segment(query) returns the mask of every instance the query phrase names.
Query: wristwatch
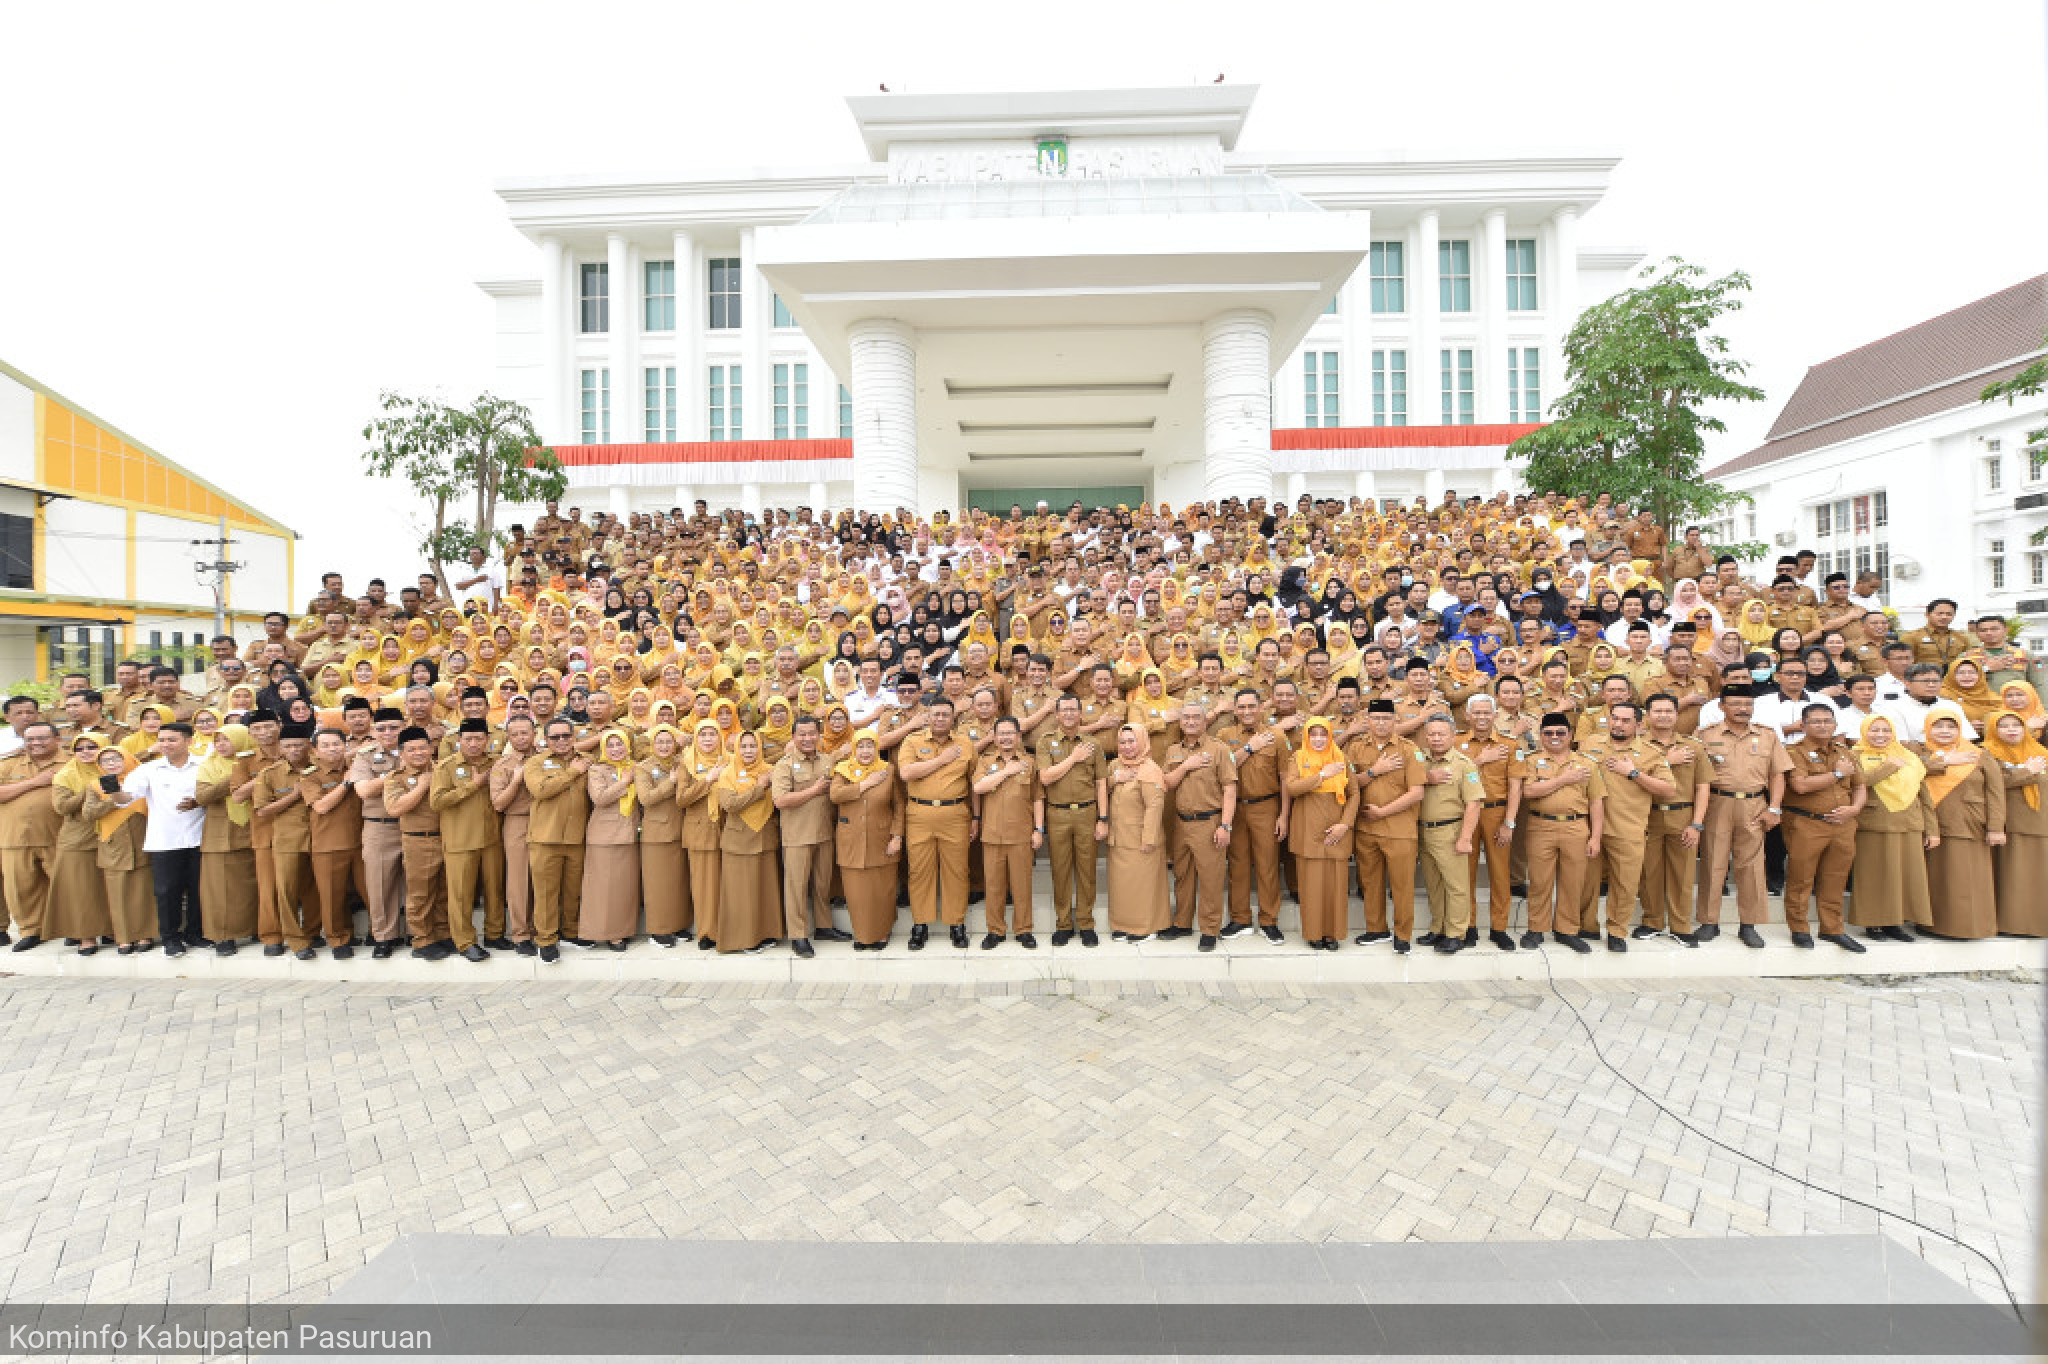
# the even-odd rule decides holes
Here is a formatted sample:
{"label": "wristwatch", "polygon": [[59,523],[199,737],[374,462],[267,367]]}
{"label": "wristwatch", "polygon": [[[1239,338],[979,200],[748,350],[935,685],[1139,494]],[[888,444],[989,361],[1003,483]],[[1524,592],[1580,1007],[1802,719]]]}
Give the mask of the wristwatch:
{"label": "wristwatch", "polygon": [[1637,779],[1641,774],[1639,768],[1630,770],[1627,774],[1627,778],[1632,781]]}
{"label": "wristwatch", "polygon": [[1516,821],[1512,820],[1504,820],[1501,827],[1511,831],[1516,828]]}
{"label": "wristwatch", "polygon": [[1691,822],[1686,826],[1690,829],[1696,832],[1703,832],[1704,825],[1699,822]]}
{"label": "wristwatch", "polygon": [[1781,807],[1767,807],[1766,812],[1774,815],[1778,815],[1782,813]]}
{"label": "wristwatch", "polygon": [[1220,829],[1227,834],[1231,832],[1232,825],[1226,822],[1218,824]]}

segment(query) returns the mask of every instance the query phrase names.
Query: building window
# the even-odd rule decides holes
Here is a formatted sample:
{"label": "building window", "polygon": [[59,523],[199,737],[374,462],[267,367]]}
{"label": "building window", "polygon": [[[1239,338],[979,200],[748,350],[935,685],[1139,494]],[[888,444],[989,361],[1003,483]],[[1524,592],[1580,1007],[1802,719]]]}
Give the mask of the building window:
{"label": "building window", "polygon": [[798,324],[778,294],[772,296],[772,307],[773,327],[779,329],[796,328]]}
{"label": "building window", "polygon": [[2027,556],[2028,574],[2028,584],[2032,587],[2040,587],[2048,584],[2048,552],[2038,551],[2030,551]]}
{"label": "building window", "polygon": [[2039,482],[2043,479],[2044,470],[2048,470],[2048,443],[2027,448],[2026,453],[2028,471],[2027,478],[2029,483]]}
{"label": "building window", "polygon": [[803,363],[778,363],[773,366],[773,427],[775,439],[806,439],[808,435],[808,365]]}
{"label": "building window", "polygon": [[114,629],[102,626],[97,630],[86,627],[42,627],[40,634],[47,647],[52,675],[76,671],[86,675],[94,687],[105,687],[113,684],[115,667],[118,659]]}
{"label": "building window", "polygon": [[2001,492],[2003,485],[2003,467],[2002,454],[1995,454],[1983,459],[1986,492],[1995,493]]}
{"label": "building window", "polygon": [[840,437],[850,439],[853,434],[853,407],[849,388],[841,383],[837,389],[838,433]]}
{"label": "building window", "polygon": [[1889,588],[1889,553],[1886,535],[1888,524],[1888,496],[1880,490],[1813,505],[1810,509],[1813,538],[1827,546],[1817,551],[1818,566],[1823,576],[1831,571],[1853,574],[1872,571],[1880,577],[1879,598],[1883,601]]}
{"label": "building window", "polygon": [[1406,350],[1373,350],[1371,358],[1372,398],[1372,425],[1377,426],[1407,426]]}
{"label": "building window", "polygon": [[1339,377],[1337,352],[1311,352],[1304,353],[1305,425],[1310,428],[1339,426]]}
{"label": "building window", "polygon": [[2000,537],[1988,540],[1989,588],[1995,592],[2006,587],[2006,541]]}
{"label": "building window", "polygon": [[709,317],[708,324],[711,329],[737,329],[741,327],[741,274],[739,258],[716,258],[707,260]]}
{"label": "building window", "polygon": [[671,442],[677,439],[676,392],[676,369],[672,367],[649,367],[644,370],[645,390],[645,439],[649,442]]}
{"label": "building window", "polygon": [[644,262],[644,329],[650,332],[675,330],[675,263],[671,260]]}
{"label": "building window", "polygon": [[1509,347],[1507,352],[1508,410],[1510,423],[1541,422],[1541,403],[1539,389],[1539,349],[1534,347]]}
{"label": "building window", "polygon": [[1511,239],[1506,242],[1506,308],[1510,311],[1533,311],[1538,309],[1536,262],[1536,241],[1532,239]]}
{"label": "building window", "polygon": [[1441,350],[1442,394],[1442,425],[1472,425],[1475,421],[1473,350],[1468,348],[1451,349]]}
{"label": "building window", "polygon": [[33,590],[33,517],[0,514],[0,585],[10,589]]}
{"label": "building window", "polygon": [[1339,314],[1339,294],[1332,294],[1322,311],[1325,316],[1335,315]]}
{"label": "building window", "polygon": [[742,388],[742,367],[738,365],[713,365],[709,371],[709,440],[741,440]]}
{"label": "building window", "polygon": [[1376,314],[1386,313],[1397,314],[1406,312],[1404,243],[1397,241],[1372,242],[1369,251],[1370,292],[1371,311]]}
{"label": "building window", "polygon": [[604,263],[586,263],[579,266],[580,281],[579,296],[579,330],[586,334],[600,334],[609,330],[609,290],[608,265]]}
{"label": "building window", "polygon": [[1471,312],[1472,307],[1471,276],[1471,243],[1467,240],[1443,240],[1439,243],[1440,311],[1447,313]]}
{"label": "building window", "polygon": [[582,444],[601,444],[610,442],[610,414],[609,369],[585,369],[580,372],[580,431]]}

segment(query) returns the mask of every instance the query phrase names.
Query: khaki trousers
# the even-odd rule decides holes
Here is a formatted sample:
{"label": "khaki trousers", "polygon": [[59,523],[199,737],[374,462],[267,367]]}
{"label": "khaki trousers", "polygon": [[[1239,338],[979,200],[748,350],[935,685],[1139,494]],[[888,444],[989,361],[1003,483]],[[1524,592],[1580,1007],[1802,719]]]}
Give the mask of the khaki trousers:
{"label": "khaki trousers", "polygon": [[969,809],[965,802],[949,806],[926,806],[911,799],[906,811],[906,845],[913,923],[930,925],[941,917],[948,926],[964,924],[967,895]]}
{"label": "khaki trousers", "polygon": [[1276,797],[1252,801],[1240,800],[1236,810],[1228,857],[1228,916],[1231,922],[1246,923],[1252,922],[1251,901],[1254,878],[1258,896],[1258,923],[1262,926],[1275,925],[1282,898],[1281,849],[1275,830],[1279,807]]}
{"label": "khaki trousers", "polygon": [[531,815],[508,815],[502,819],[501,833],[504,856],[504,892],[510,938],[516,942],[533,941],[532,898],[528,834]]}
{"label": "khaki trousers", "polygon": [[450,937],[447,890],[441,841],[438,835],[411,834],[403,836],[403,859],[407,887],[406,918],[412,947],[422,948]]}
{"label": "khaki trousers", "polygon": [[19,937],[40,936],[48,906],[51,870],[54,862],[54,849],[48,847],[0,849],[0,876],[4,876],[7,909]]}
{"label": "khaki trousers", "polygon": [[1469,856],[1455,851],[1462,819],[1456,823],[1421,830],[1421,865],[1431,917],[1430,930],[1440,936],[1461,939],[1472,925],[1472,886]]}
{"label": "khaki trousers", "polygon": [[814,928],[832,925],[829,896],[835,853],[833,842],[822,842],[808,845],[783,845],[784,876],[782,886],[785,936],[791,940],[811,938]]}
{"label": "khaki trousers", "polygon": [[1610,827],[1603,831],[1601,859],[1598,866],[1589,864],[1580,899],[1580,922],[1583,931],[1590,932],[1600,924],[1599,901],[1601,876],[1603,871],[1607,889],[1606,935],[1614,937],[1626,936],[1644,864],[1647,832]]}
{"label": "khaki trousers", "polygon": [[1679,811],[1655,811],[1651,813],[1642,875],[1638,885],[1639,923],[1646,928],[1688,935],[1693,929],[1694,880],[1700,852],[1698,845],[1688,848],[1681,841],[1690,821],[1691,806],[1689,802]]}
{"label": "khaki trousers", "polygon": [[1838,935],[1844,933],[1843,906],[1847,882],[1855,861],[1857,824],[1853,818],[1837,825],[1798,814],[1787,809],[1782,827],[1788,852],[1784,902],[1787,928],[1794,933],[1808,932],[1807,902],[1810,896],[1817,898],[1821,934]]}
{"label": "khaki trousers", "polygon": [[694,919],[694,935],[700,940],[716,943],[718,928],[718,908],[720,888],[721,854],[718,849],[685,849],[689,890],[688,899]]}
{"label": "khaki trousers", "polygon": [[1537,933],[1561,932],[1576,935],[1579,930],[1579,903],[1587,865],[1586,846],[1590,833],[1587,817],[1558,821],[1531,812],[1528,834],[1528,930]]}
{"label": "khaki trousers", "polygon": [[1095,837],[1096,807],[1091,803],[1080,809],[1047,808],[1047,837],[1051,860],[1056,928],[1063,931],[1094,930],[1099,848]]}
{"label": "khaki trousers", "polygon": [[584,851],[582,844],[548,844],[528,842],[528,855],[534,890],[533,920],[534,942],[543,947],[556,944],[562,937],[575,937],[577,933]]}
{"label": "khaki trousers", "polygon": [[276,869],[272,848],[267,845],[252,848],[258,896],[258,937],[266,946],[284,943],[283,927],[279,916]]}
{"label": "khaki trousers", "polygon": [[1476,898],[1481,883],[1479,873],[1480,859],[1484,856],[1486,867],[1487,904],[1491,931],[1504,932],[1509,928],[1513,904],[1512,848],[1503,848],[1494,841],[1505,820],[1505,806],[1503,802],[1483,805],[1472,851],[1468,858],[1468,882]]}
{"label": "khaki trousers", "polygon": [[404,867],[404,840],[396,822],[384,823],[365,817],[361,853],[363,874],[362,893],[369,916],[371,940],[378,942],[396,942],[400,936],[400,922],[408,903],[408,877]]}
{"label": "khaki trousers", "polygon": [[1189,821],[1176,814],[1168,817],[1177,825],[1178,838],[1172,858],[1175,893],[1174,925],[1183,929],[1193,926],[1199,916],[1200,933],[1209,937],[1221,933],[1227,881],[1225,850],[1215,847],[1214,836],[1221,823],[1220,813]]}
{"label": "khaki trousers", "polygon": [[1415,880],[1418,857],[1416,838],[1390,838],[1361,829],[1354,832],[1354,853],[1364,899],[1366,931],[1388,932],[1387,900],[1390,892],[1393,906],[1392,927],[1393,936],[1404,941],[1412,940]]}
{"label": "khaki trousers", "polygon": [[501,939],[507,933],[504,885],[505,861],[502,845],[492,845],[484,849],[458,852],[443,852],[450,933],[459,951],[477,942],[474,913],[477,896],[481,892],[484,903],[484,938]]}
{"label": "khaki trousers", "polygon": [[360,858],[360,848],[310,853],[312,876],[317,893],[326,942],[329,947],[348,945],[353,941],[354,925],[347,898]]}
{"label": "khaki trousers", "polygon": [[272,848],[270,855],[273,873],[280,934],[288,947],[295,952],[310,946],[319,929],[319,915],[317,895],[312,879],[310,854]]}
{"label": "khaki trousers", "polygon": [[[986,931],[1001,937],[1034,932],[1032,873],[1034,851],[1029,842],[993,843],[983,841],[980,846],[985,893],[984,908]],[[1006,902],[1009,898],[1015,901],[1014,924],[1006,911]]]}
{"label": "khaki trousers", "polygon": [[1700,925],[1719,924],[1722,886],[1732,867],[1740,923],[1747,925],[1764,923],[1768,914],[1763,860],[1764,832],[1760,821],[1767,804],[1766,795],[1742,799],[1719,796],[1710,799],[1700,852],[1697,892],[1697,918]]}

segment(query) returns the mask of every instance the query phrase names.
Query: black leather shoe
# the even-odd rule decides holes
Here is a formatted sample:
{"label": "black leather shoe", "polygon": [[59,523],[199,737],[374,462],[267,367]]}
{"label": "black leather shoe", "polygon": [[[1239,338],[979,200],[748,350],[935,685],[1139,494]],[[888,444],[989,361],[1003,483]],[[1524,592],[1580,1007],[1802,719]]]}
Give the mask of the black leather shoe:
{"label": "black leather shoe", "polygon": [[1582,954],[1590,954],[1592,948],[1578,935],[1559,932],[1553,932],[1553,939],[1575,952]]}
{"label": "black leather shoe", "polygon": [[473,962],[482,962],[488,960],[490,954],[478,943],[472,942],[469,946],[461,950],[460,955],[466,960]]}
{"label": "black leather shoe", "polygon": [[433,942],[422,948],[411,949],[410,956],[435,963],[446,958],[451,954],[448,949],[438,942]]}
{"label": "black leather shoe", "polygon": [[1253,931],[1253,926],[1250,922],[1233,920],[1226,923],[1221,930],[1220,936],[1224,938],[1233,938]]}
{"label": "black leather shoe", "polygon": [[1822,939],[1853,953],[1861,954],[1867,951],[1863,944],[1846,933],[1840,934],[1821,934]]}
{"label": "black leather shoe", "polygon": [[183,939],[184,944],[187,948],[204,950],[216,946],[214,941],[199,935],[186,935]]}
{"label": "black leather shoe", "polygon": [[1433,947],[1440,939],[1441,935],[1432,931],[1417,936],[1413,941],[1414,945],[1420,947]]}
{"label": "black leather shoe", "polygon": [[1524,933],[1519,940],[1519,946],[1525,950],[1535,950],[1541,947],[1543,940],[1543,935],[1537,932],[1530,931]]}
{"label": "black leather shoe", "polygon": [[481,945],[491,951],[515,951],[515,945],[510,939],[502,936],[483,940]]}
{"label": "black leather shoe", "polygon": [[1030,933],[1019,933],[1016,939],[1019,946],[1028,950],[1035,950],[1038,945],[1035,936]]}
{"label": "black leather shoe", "polygon": [[22,937],[12,945],[12,952],[24,952],[32,950],[41,945],[44,940],[39,936],[30,934]]}
{"label": "black leather shoe", "polygon": [[617,953],[625,952],[629,945],[628,940],[623,939],[609,941],[605,945],[608,950]]}
{"label": "black leather shoe", "polygon": [[1100,938],[1093,928],[1079,931],[1079,938],[1082,946],[1086,948],[1093,948],[1099,945]]}
{"label": "black leather shoe", "polygon": [[1200,938],[1198,944],[1198,950],[1202,952],[1213,952],[1216,948],[1218,940],[1215,936],[1203,934]]}
{"label": "black leather shoe", "polygon": [[1659,930],[1645,925],[1637,925],[1630,932],[1629,937],[1636,940],[1643,940],[1658,936]]}
{"label": "black leather shoe", "polygon": [[1067,945],[1075,936],[1073,931],[1068,929],[1057,929],[1051,937],[1051,946],[1056,947],[1062,947]]}
{"label": "black leather shoe", "polygon": [[578,937],[569,937],[561,940],[564,944],[586,950],[593,949],[596,945],[594,941],[586,938]]}
{"label": "black leather shoe", "polygon": [[274,957],[284,955],[287,950],[282,943],[276,944],[266,944],[263,949],[263,956],[268,957]]}
{"label": "black leather shoe", "polygon": [[1812,950],[1815,946],[1813,935],[1803,932],[1795,932],[1791,934],[1792,945],[1796,948]]}
{"label": "black leather shoe", "polygon": [[539,948],[539,958],[542,962],[551,964],[556,963],[560,960],[560,952],[558,946],[551,944]]}
{"label": "black leather shoe", "polygon": [[849,942],[853,940],[850,932],[840,930],[833,926],[815,929],[813,936],[815,940],[833,942]]}
{"label": "black leather shoe", "polygon": [[525,957],[532,957],[538,954],[535,942],[528,940],[517,943],[514,949],[517,955]]}
{"label": "black leather shoe", "polygon": [[1264,925],[1261,930],[1268,940],[1275,943],[1281,943],[1285,941],[1285,934],[1275,925]]}
{"label": "black leather shoe", "polygon": [[664,948],[671,949],[677,947],[677,940],[674,934],[654,934],[651,939]]}
{"label": "black leather shoe", "polygon": [[1408,954],[1411,946],[1409,942],[1394,936],[1392,940],[1393,949],[1396,954]]}
{"label": "black leather shoe", "polygon": [[119,945],[116,950],[118,955],[131,955],[135,952],[133,945]]}
{"label": "black leather shoe", "polygon": [[[388,959],[393,953],[394,947],[392,943],[380,941],[376,943],[371,952],[372,958],[376,960]],[[415,951],[414,955],[419,955],[419,952]]]}
{"label": "black leather shoe", "polygon": [[1903,943],[1911,943],[1917,941],[1916,936],[1902,925],[1887,926],[1883,931],[1887,937],[1891,940]]}
{"label": "black leather shoe", "polygon": [[1739,939],[1746,947],[1759,948],[1766,946],[1760,934],[1753,926],[1745,924],[1740,927],[1738,934]]}
{"label": "black leather shoe", "polygon": [[347,960],[352,958],[355,950],[351,944],[345,944],[331,949],[331,956],[337,960]]}
{"label": "black leather shoe", "polygon": [[296,960],[306,961],[315,960],[317,953],[313,947],[309,946],[305,948],[300,949],[293,954]]}
{"label": "black leather shoe", "polygon": [[1369,931],[1358,934],[1353,940],[1356,945],[1370,945],[1374,943],[1389,940],[1392,935],[1387,931]]}
{"label": "black leather shoe", "polygon": [[8,944],[12,941],[10,934],[3,929],[0,929],[0,946],[4,946]]}
{"label": "black leather shoe", "polygon": [[1625,953],[1629,947],[1626,939],[1612,936],[1608,936],[1605,940],[1606,947],[1609,952]]}
{"label": "black leather shoe", "polygon": [[716,940],[708,936],[697,938],[697,944],[699,949],[704,951],[715,950],[716,946]]}
{"label": "black leather shoe", "polygon": [[1696,933],[1677,933],[1671,935],[1674,941],[1689,949],[1695,949],[1700,945]]}
{"label": "black leather shoe", "polygon": [[955,924],[949,927],[949,939],[952,947],[959,949],[965,949],[969,945],[967,933],[964,926]]}
{"label": "black leather shoe", "polygon": [[1154,936],[1163,941],[1169,941],[1192,935],[1192,929],[1172,925],[1159,931]]}
{"label": "black leather shoe", "polygon": [[1512,952],[1517,948],[1512,936],[1503,930],[1494,930],[1489,933],[1489,940],[1497,949],[1507,952]]}
{"label": "black leather shoe", "polygon": [[1714,941],[1720,936],[1720,930],[1718,924],[1699,924],[1693,935],[1696,942],[1702,943]]}
{"label": "black leather shoe", "polygon": [[929,935],[929,927],[924,924],[915,924],[911,929],[909,941],[909,949],[913,951],[922,951],[927,943]]}
{"label": "black leather shoe", "polygon": [[792,950],[797,957],[805,959],[813,959],[816,954],[810,939],[799,938],[793,940],[791,944]]}
{"label": "black leather shoe", "polygon": [[981,941],[980,946],[983,951],[992,950],[1001,944],[1003,937],[993,933],[986,933]]}
{"label": "black leather shoe", "polygon": [[215,943],[215,949],[217,956],[226,957],[236,955],[239,949],[238,943],[233,940],[220,940]]}
{"label": "black leather shoe", "polygon": [[1476,946],[1478,939],[1478,931],[1476,923],[1468,927],[1462,939],[1462,945],[1466,947]]}
{"label": "black leather shoe", "polygon": [[1465,945],[1462,936],[1450,937],[1439,935],[1436,941],[1432,946],[1436,952],[1446,955],[1451,955],[1463,950]]}

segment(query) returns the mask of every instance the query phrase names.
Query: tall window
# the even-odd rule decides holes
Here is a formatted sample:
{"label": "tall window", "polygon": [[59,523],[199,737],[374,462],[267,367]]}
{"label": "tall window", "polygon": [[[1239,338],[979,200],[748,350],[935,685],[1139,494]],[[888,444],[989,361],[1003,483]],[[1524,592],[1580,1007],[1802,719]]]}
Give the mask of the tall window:
{"label": "tall window", "polygon": [[1881,581],[1878,596],[1884,600],[1889,588],[1888,495],[1882,490],[1817,503],[1810,506],[1812,532],[1821,576],[1838,571],[1852,576],[1865,571],[1877,573]]}
{"label": "tall window", "polygon": [[1468,239],[1444,240],[1439,243],[1440,311],[1447,313],[1462,313],[1472,311],[1471,264],[1471,244]]}
{"label": "tall window", "polygon": [[579,329],[584,334],[606,333],[609,328],[609,290],[608,265],[604,263],[586,263],[579,266]]}
{"label": "tall window", "polygon": [[773,366],[773,425],[775,439],[805,439],[808,435],[808,365],[803,363],[778,363]]}
{"label": "tall window", "polygon": [[2040,587],[2048,584],[2048,552],[2038,551],[2030,551],[2027,556],[2028,570],[2028,585],[2032,587]]}
{"label": "tall window", "polygon": [[1407,426],[1407,378],[1405,349],[1374,350],[1371,357],[1372,381],[1372,424],[1376,426]]}
{"label": "tall window", "polygon": [[1470,348],[1451,349],[1441,350],[1442,392],[1442,425],[1471,425],[1475,421],[1473,352]]}
{"label": "tall window", "polygon": [[1532,239],[1511,239],[1506,242],[1506,308],[1510,311],[1535,311],[1538,307],[1536,260],[1536,241]]}
{"label": "tall window", "polygon": [[1371,244],[1369,252],[1370,304],[1372,313],[1401,313],[1406,312],[1404,243],[1397,241],[1376,241]]}
{"label": "tall window", "polygon": [[1988,493],[1999,493],[2003,487],[2003,462],[2001,454],[1995,454],[1985,458],[1983,462],[1985,488]]}
{"label": "tall window", "polygon": [[600,444],[610,442],[610,401],[608,369],[583,369],[580,374],[580,431],[582,444]]}
{"label": "tall window", "polygon": [[1305,422],[1308,427],[1334,427],[1339,425],[1339,380],[1337,352],[1311,352],[1304,353]]}
{"label": "tall window", "polygon": [[11,589],[34,590],[33,562],[33,517],[0,513],[0,585]]}
{"label": "tall window", "polygon": [[841,383],[837,388],[838,435],[842,438],[851,438],[853,434],[853,407],[849,388]]}
{"label": "tall window", "polygon": [[715,365],[710,367],[708,388],[709,416],[709,440],[741,440],[742,367],[738,365]]}
{"label": "tall window", "polygon": [[777,294],[772,296],[772,308],[773,328],[794,328],[798,325],[787,307]]}
{"label": "tall window", "polygon": [[1539,392],[1539,349],[1534,347],[1509,347],[1507,351],[1508,406],[1509,421],[1517,423],[1541,421],[1541,404]]}
{"label": "tall window", "polygon": [[739,258],[714,258],[707,261],[709,315],[708,324],[711,329],[737,329],[741,327],[741,274]]}
{"label": "tall window", "polygon": [[1339,296],[1333,293],[1323,309],[1323,315],[1337,315],[1339,311]]}
{"label": "tall window", "polygon": [[2006,541],[2001,538],[1993,538],[1987,542],[1987,557],[1989,573],[1989,586],[1991,590],[2003,590],[2006,586]]}
{"label": "tall window", "polygon": [[675,262],[670,260],[644,262],[644,329],[648,331],[673,331],[675,327]]}
{"label": "tall window", "polygon": [[677,412],[676,369],[672,367],[648,367],[644,372],[645,404],[645,440],[649,442],[671,442],[677,439]]}

